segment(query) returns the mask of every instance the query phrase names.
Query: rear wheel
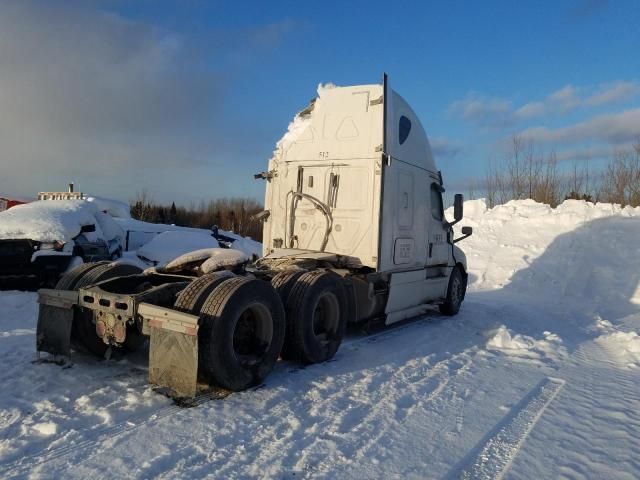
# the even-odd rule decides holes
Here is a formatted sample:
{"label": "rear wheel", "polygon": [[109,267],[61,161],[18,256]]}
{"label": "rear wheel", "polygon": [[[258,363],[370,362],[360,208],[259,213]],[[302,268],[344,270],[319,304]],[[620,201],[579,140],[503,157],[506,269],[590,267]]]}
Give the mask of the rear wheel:
{"label": "rear wheel", "polygon": [[345,332],[348,318],[348,307],[346,291],[339,276],[333,273],[325,271],[307,272],[299,278],[293,288],[288,298],[287,305],[287,332],[283,354],[283,358],[301,361],[305,363],[317,363],[331,359],[338,350]]}
{"label": "rear wheel", "polygon": [[55,289],[60,290],[77,290],[76,285],[80,279],[90,271],[98,267],[107,263],[108,262],[97,262],[93,263],[87,263],[79,265],[63,275],[56,284]]}
{"label": "rear wheel", "polygon": [[[89,310],[78,309],[74,317],[73,329],[75,336],[80,344],[91,353],[97,356],[104,356],[110,346],[106,344],[96,333],[93,318],[93,312]],[[132,275],[141,273],[141,269],[135,266],[126,264],[117,264],[115,265],[104,263],[90,270],[78,280],[75,286],[76,290],[102,281],[121,276]],[[141,332],[134,326],[128,325],[124,344],[125,350],[133,351],[137,349],[143,344],[145,339]]]}
{"label": "rear wheel", "polygon": [[98,267],[90,270],[77,282],[76,289],[82,288],[96,283],[120,276],[124,276],[138,274],[142,272],[140,268],[136,266],[128,264],[113,264],[105,262],[98,265]]}
{"label": "rear wheel", "polygon": [[[293,271],[289,270],[280,272],[272,278],[271,283],[274,288],[280,297],[283,305],[286,307],[290,293],[298,279],[306,272],[304,271]],[[284,359],[291,359],[294,357],[294,353],[292,352],[288,342],[285,340],[280,356]]]}
{"label": "rear wheel", "polygon": [[243,277],[235,277],[220,284],[211,292],[201,311],[202,324],[199,331],[199,370],[208,382],[213,383],[233,391],[243,390],[251,386],[261,383],[272,370],[276,362],[284,340],[285,326],[284,309],[279,297],[271,285],[265,281]]}
{"label": "rear wheel", "polygon": [[439,307],[440,312],[445,315],[450,316],[456,315],[458,313],[465,295],[466,287],[466,283],[460,268],[456,266],[451,273],[448,285],[447,294],[444,302]]}
{"label": "rear wheel", "polygon": [[274,288],[281,298],[283,305],[287,304],[288,297],[292,289],[299,277],[307,272],[295,270],[293,271],[288,270],[277,273],[272,279],[271,283]]}
{"label": "rear wheel", "polygon": [[233,273],[226,271],[222,271],[205,275],[195,280],[179,293],[173,307],[177,310],[188,313],[193,313],[198,314],[203,306],[210,293],[218,286],[225,281],[234,277]]}

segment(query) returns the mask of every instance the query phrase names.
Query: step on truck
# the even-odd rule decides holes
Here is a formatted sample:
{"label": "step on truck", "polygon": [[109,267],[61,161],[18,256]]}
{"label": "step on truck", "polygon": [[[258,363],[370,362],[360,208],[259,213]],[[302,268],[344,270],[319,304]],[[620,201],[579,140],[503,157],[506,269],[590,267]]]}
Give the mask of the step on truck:
{"label": "step on truck", "polygon": [[269,161],[268,169],[254,177],[265,181],[265,209],[256,219],[264,223],[263,258],[248,264],[246,257],[229,249],[218,261],[205,261],[196,254],[179,258],[163,268],[143,272],[135,266],[102,262],[85,264],[65,274],[54,289],[40,289],[37,334],[37,352],[68,356],[72,348],[98,355],[136,350],[149,338],[149,382],[176,397],[193,397],[211,386],[235,392],[262,383],[279,358],[309,364],[330,360],[339,348],[349,322],[381,321],[388,325],[425,313],[435,304],[444,315],[456,315],[464,298],[468,279],[466,257],[456,243],[472,234],[471,227],[462,227],[462,236],[454,239],[452,225],[462,219],[462,195],[455,195],[453,221],[445,219],[443,209],[443,179],[436,167],[426,133],[411,106],[390,87],[385,74],[383,84],[319,88],[318,97],[297,115]]}

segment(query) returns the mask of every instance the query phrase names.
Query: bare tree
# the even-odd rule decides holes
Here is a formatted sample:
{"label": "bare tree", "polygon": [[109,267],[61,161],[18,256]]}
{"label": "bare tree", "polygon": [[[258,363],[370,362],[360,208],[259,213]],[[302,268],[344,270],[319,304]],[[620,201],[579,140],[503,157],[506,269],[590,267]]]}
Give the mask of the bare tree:
{"label": "bare tree", "polygon": [[533,142],[522,138],[516,135],[512,137],[510,150],[502,162],[490,162],[486,178],[488,203],[490,207],[515,199],[522,199],[529,198],[555,206],[562,199],[562,189],[561,180],[557,167],[557,158],[554,151],[545,158],[541,152],[537,152]]}
{"label": "bare tree", "polygon": [[606,202],[635,206],[640,205],[640,141],[633,146],[632,150],[620,150],[615,153],[613,158],[607,166],[603,174],[602,183],[598,195],[599,199]]}
{"label": "bare tree", "polygon": [[146,189],[142,189],[141,191],[137,192],[135,199],[131,203],[131,215],[135,218],[144,221],[149,221],[152,209],[151,204],[151,197]]}

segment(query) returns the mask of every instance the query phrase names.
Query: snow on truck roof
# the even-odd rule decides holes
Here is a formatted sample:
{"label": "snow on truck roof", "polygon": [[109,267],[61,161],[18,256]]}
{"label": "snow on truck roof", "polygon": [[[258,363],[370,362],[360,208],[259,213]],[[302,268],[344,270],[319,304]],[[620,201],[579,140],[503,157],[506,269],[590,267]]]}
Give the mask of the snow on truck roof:
{"label": "snow on truck roof", "polygon": [[[317,89],[317,97],[310,102],[309,106],[297,113],[289,125],[287,131],[277,143],[273,155],[274,161],[320,160],[347,160],[357,158],[379,157],[383,141],[383,85],[376,84],[339,87],[332,84],[320,85]],[[418,117],[408,103],[396,92],[389,88],[386,102],[387,114],[386,151],[391,157],[435,173],[437,170],[427,135]],[[328,152],[328,157],[318,157],[318,151]]]}
{"label": "snow on truck roof", "polygon": [[48,242],[58,241],[67,243],[79,234],[83,225],[95,225],[96,229],[92,234],[100,238],[110,239],[122,235],[122,231],[112,219],[98,210],[95,204],[81,200],[67,200],[51,201],[43,200],[16,206],[0,213],[0,239],[29,239],[37,241]]}

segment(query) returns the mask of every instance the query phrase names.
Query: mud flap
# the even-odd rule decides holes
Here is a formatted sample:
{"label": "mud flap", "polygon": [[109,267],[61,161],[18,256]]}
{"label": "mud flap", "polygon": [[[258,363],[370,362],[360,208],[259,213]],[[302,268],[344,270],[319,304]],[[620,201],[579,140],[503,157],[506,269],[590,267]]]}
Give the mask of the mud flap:
{"label": "mud flap", "polygon": [[55,355],[61,355],[70,356],[71,331],[74,317],[74,307],[78,302],[78,292],[65,290],[41,289],[38,293],[39,310],[36,337],[36,347],[38,352],[43,351]]}
{"label": "mud flap", "polygon": [[149,304],[141,303],[138,307],[138,314],[142,316],[144,322],[150,333],[149,372],[149,383],[169,390],[170,397],[193,397],[197,394],[198,354],[198,327],[199,317],[178,311]]}

